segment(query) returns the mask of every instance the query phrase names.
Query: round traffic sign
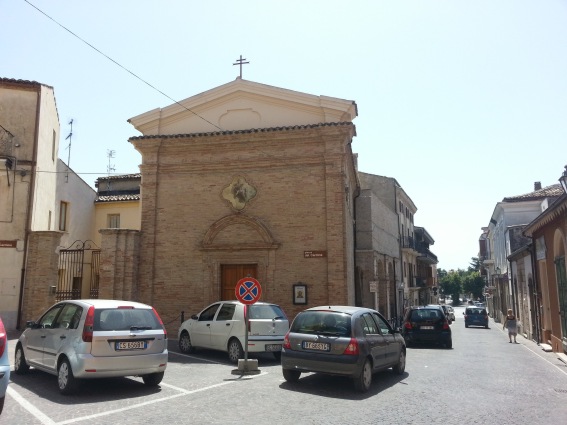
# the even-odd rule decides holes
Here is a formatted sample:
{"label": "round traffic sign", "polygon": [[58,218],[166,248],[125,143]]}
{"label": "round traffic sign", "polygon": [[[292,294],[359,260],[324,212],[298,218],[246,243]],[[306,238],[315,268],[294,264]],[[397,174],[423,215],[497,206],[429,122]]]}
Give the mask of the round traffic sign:
{"label": "round traffic sign", "polygon": [[260,283],[255,279],[250,277],[246,277],[239,280],[236,285],[235,290],[235,294],[237,299],[244,304],[248,305],[253,304],[259,300],[262,292]]}

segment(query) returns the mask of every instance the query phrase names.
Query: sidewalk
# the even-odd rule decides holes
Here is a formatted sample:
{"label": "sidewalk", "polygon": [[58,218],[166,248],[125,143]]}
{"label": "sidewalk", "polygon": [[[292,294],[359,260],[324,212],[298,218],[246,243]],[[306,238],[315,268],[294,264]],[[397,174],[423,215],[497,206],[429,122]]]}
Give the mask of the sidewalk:
{"label": "sidewalk", "polygon": [[[567,355],[563,353],[553,352],[550,345],[533,341],[526,338],[519,333],[517,337],[517,342],[523,345],[527,349],[533,352],[540,357],[546,360],[550,363],[561,368],[567,365]],[[492,328],[497,329],[502,332],[505,341],[508,341],[508,335],[506,330],[502,328],[502,323],[496,322],[494,318],[490,318],[491,326]],[[567,374],[563,369],[559,369],[563,372]]]}

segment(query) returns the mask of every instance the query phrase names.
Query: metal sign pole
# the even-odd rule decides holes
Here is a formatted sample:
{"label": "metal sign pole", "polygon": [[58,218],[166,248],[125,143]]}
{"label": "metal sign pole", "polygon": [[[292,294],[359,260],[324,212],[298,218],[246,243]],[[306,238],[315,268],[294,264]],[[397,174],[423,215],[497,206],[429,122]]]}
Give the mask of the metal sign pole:
{"label": "metal sign pole", "polygon": [[247,363],[248,357],[248,341],[249,325],[248,320],[249,322],[248,314],[249,306],[245,304],[245,318],[244,316],[245,322],[245,339],[244,337],[245,344],[245,348],[244,357],[245,363]]}

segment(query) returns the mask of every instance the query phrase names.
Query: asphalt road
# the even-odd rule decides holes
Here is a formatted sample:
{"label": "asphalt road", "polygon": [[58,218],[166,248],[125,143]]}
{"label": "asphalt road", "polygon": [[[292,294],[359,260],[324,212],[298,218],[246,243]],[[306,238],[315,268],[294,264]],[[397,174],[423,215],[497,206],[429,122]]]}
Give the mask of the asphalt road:
{"label": "asphalt road", "polygon": [[[83,424],[246,424],[525,424],[565,423],[567,415],[567,366],[552,353],[547,353],[534,343],[519,336],[519,344],[510,344],[500,324],[491,323],[490,329],[464,327],[461,308],[456,308],[456,321],[452,324],[453,350],[429,346],[408,349],[406,373],[400,377],[389,371],[378,373],[369,392],[365,394],[356,393],[349,379],[316,375],[305,375],[295,384],[284,382],[279,365],[271,355],[258,356],[260,375],[242,377],[231,374],[235,367],[227,362],[226,354],[203,350],[189,356],[178,353],[175,339],[170,341],[170,357],[165,377],[158,389],[147,388],[140,378],[105,379],[84,381],[75,395],[61,396],[57,389],[56,377],[32,369],[26,376],[12,375],[0,424],[42,424],[46,425]],[[9,349],[13,352],[16,340],[9,340]]]}

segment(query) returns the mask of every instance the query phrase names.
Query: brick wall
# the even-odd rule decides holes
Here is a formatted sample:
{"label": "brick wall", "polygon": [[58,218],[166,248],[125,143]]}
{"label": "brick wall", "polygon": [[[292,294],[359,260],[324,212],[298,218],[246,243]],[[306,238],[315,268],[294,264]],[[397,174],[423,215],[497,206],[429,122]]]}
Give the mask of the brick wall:
{"label": "brick wall", "polygon": [[[263,289],[262,300],[281,304],[290,318],[307,306],[293,306],[292,297],[293,284],[300,282],[307,284],[309,305],[354,303],[354,257],[352,221],[347,203],[357,187],[350,144],[355,129],[351,124],[317,127],[185,136],[134,138],[130,140],[142,154],[142,216],[138,289],[139,299],[155,306],[162,316],[173,317],[183,309],[187,315],[199,312],[202,308],[220,297],[220,264],[258,264],[258,277]],[[240,177],[256,190],[256,194],[242,210],[236,210],[223,197],[223,191],[236,177]],[[237,221],[225,227],[205,246],[205,237],[216,224],[233,216],[246,218],[246,223]],[[304,251],[326,251],[326,258],[304,258]],[[178,329],[175,323],[168,332]]]}
{"label": "brick wall", "polygon": [[101,248],[99,294],[99,299],[113,299],[132,300],[139,301],[138,286],[139,248],[140,232],[136,230],[122,229],[103,229],[99,231],[101,234]]}
{"label": "brick wall", "polygon": [[21,328],[24,328],[26,321],[38,319],[41,314],[48,308],[56,302],[55,295],[55,291],[50,287],[56,287],[58,282],[58,249],[63,232],[53,231],[39,231],[30,233],[29,237],[25,284],[23,291],[23,301],[21,317]]}

